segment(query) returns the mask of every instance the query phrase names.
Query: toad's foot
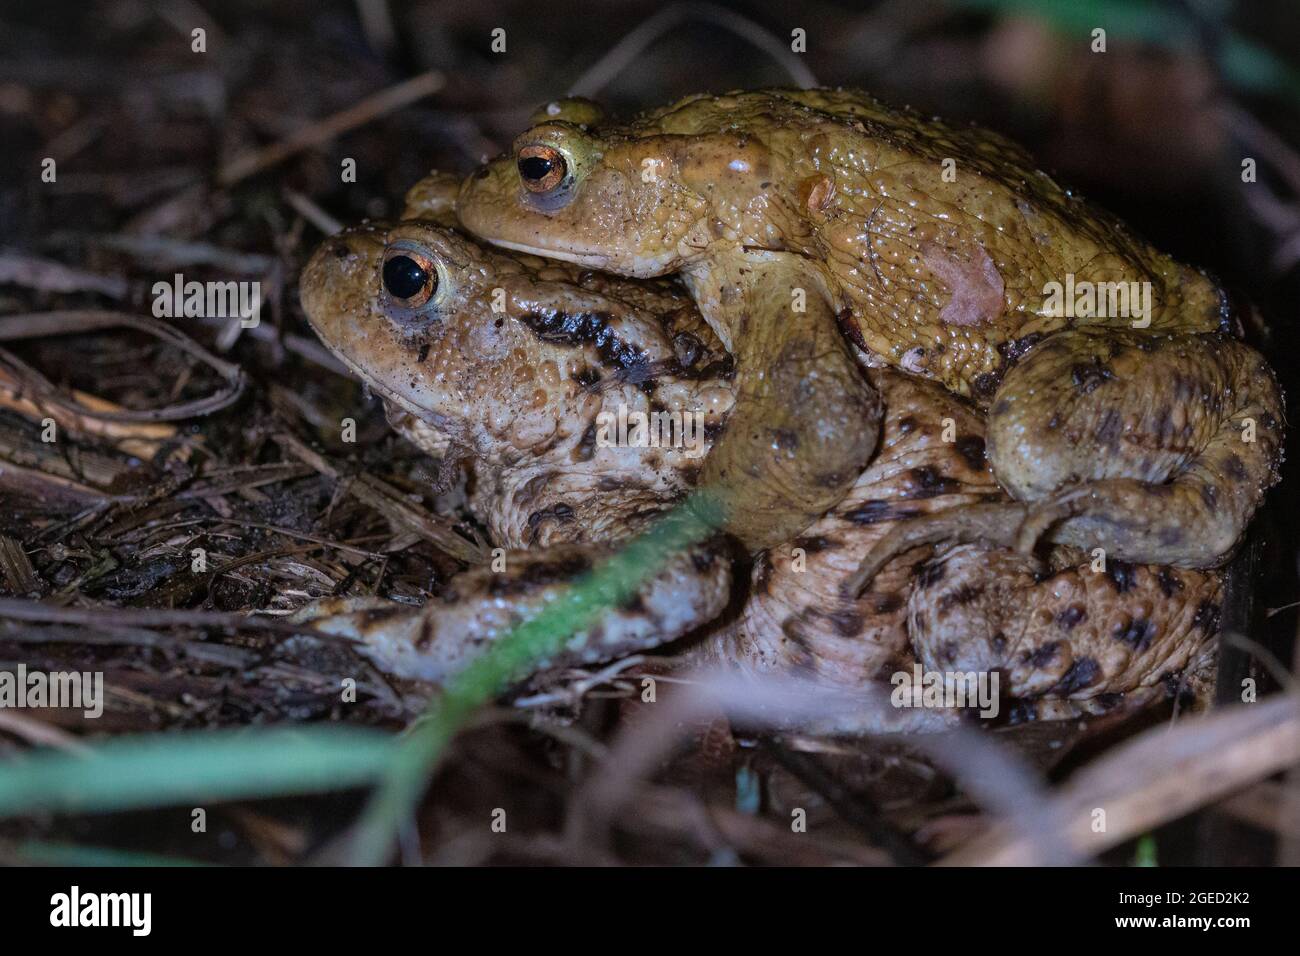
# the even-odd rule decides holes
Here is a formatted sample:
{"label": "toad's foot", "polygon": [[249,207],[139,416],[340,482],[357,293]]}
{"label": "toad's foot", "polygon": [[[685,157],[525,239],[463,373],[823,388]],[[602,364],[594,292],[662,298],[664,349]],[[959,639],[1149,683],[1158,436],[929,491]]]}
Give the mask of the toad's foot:
{"label": "toad's foot", "polygon": [[899,555],[918,546],[951,543],[974,544],[987,549],[1011,548],[1016,541],[1028,511],[1025,505],[1011,502],[962,505],[897,524],[870,549],[854,574],[845,580],[844,593],[856,596],[861,594],[886,564]]}
{"label": "toad's foot", "polygon": [[736,359],[737,400],[724,431],[705,461],[700,482],[719,491],[726,511],[725,527],[753,552],[790,540],[841,501],[860,476],[876,446],[881,415],[880,400],[849,351],[817,277],[791,256],[750,260],[723,301],[711,303],[710,323],[720,321],[721,310]]}
{"label": "toad's foot", "polygon": [[[316,602],[296,614],[295,621],[312,623],[319,631],[360,640],[362,652],[388,674],[443,684],[522,623],[561,598],[573,582],[617,548],[580,545],[559,545],[543,550],[507,552],[490,567],[477,567],[452,578],[442,595],[419,609],[380,599],[332,599]],[[730,559],[718,542],[696,545],[673,557],[658,573],[645,582],[629,601],[607,610],[557,648],[518,666],[513,679],[519,680],[542,670],[594,664],[646,650],[680,637],[713,619],[729,602],[731,583]]]}
{"label": "toad's foot", "polygon": [[990,408],[986,450],[995,476],[1016,500],[1031,503],[1031,510],[1016,539],[1019,549],[1028,552],[1041,537],[1132,562],[1193,567],[1215,567],[1228,559],[1268,487],[1277,480],[1283,426],[1281,392],[1261,356],[1242,343],[1224,336],[1079,329],[1050,337],[1007,374]]}
{"label": "toad's foot", "polygon": [[1131,479],[1109,479],[1068,487],[1028,507],[1028,512],[1016,534],[1014,548],[1024,554],[1032,554],[1040,542],[1052,536],[1054,529],[1068,522],[1071,527],[1055,538],[1083,546],[1096,543],[1104,550],[1109,543],[1120,559],[1153,564],[1156,552],[1165,547],[1164,557],[1173,565],[1198,566],[1219,562],[1174,560],[1187,552],[1169,553],[1179,545],[1180,535],[1173,530],[1185,525],[1219,535],[1222,541],[1212,551],[1226,555],[1239,535],[1235,522],[1219,517],[1217,524],[1210,524],[1211,516],[1203,514],[1208,506],[1207,497],[1214,501],[1213,486],[1194,481],[1154,484]]}

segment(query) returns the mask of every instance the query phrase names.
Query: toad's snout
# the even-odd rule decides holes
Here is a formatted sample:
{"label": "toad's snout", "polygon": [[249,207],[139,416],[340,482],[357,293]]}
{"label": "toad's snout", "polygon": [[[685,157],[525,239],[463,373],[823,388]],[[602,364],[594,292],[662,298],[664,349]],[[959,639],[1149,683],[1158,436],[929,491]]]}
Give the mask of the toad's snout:
{"label": "toad's snout", "polygon": [[320,244],[301,273],[299,284],[300,299],[309,321],[320,337],[329,344],[336,343],[346,324],[355,324],[360,311],[373,307],[373,283],[383,248],[383,235],[368,229],[364,232],[348,231],[328,238]]}

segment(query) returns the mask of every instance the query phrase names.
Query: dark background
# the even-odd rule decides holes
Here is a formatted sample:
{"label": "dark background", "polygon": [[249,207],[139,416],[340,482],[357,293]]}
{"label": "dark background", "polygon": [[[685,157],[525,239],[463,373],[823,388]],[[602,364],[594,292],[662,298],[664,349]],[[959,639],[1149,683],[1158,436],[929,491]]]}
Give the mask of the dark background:
{"label": "dark background", "polygon": [[[7,2],[0,11],[0,253],[57,262],[124,283],[114,302],[86,287],[67,289],[17,265],[0,282],[0,317],[58,308],[148,309],[148,287],[173,273],[224,279],[245,265],[270,297],[259,334],[219,343],[213,329],[186,327],[205,346],[228,349],[253,379],[244,402],[182,432],[204,441],[190,460],[135,459],[86,443],[107,460],[102,487],[121,492],[184,484],[213,461],[259,466],[274,458],[271,435],[288,428],[348,468],[379,473],[414,495],[428,484],[428,465],[389,435],[377,407],[327,367],[296,302],[297,271],[321,237],[319,213],[343,223],[398,214],[403,192],[432,167],[462,173],[508,144],[537,105],[571,90],[627,34],[653,17],[681,19],[594,94],[617,114],[655,106],[689,93],[792,83],[787,67],[729,28],[728,11],[744,11],[740,32],[789,48],[791,29],[806,30],[808,51],[796,58],[821,84],[859,86],[893,103],[989,126],[1024,142],[1061,181],[1080,189],[1178,257],[1213,270],[1262,311],[1251,333],[1295,396],[1296,307],[1300,258],[1300,24],[1292,0],[1129,2],[885,0],[881,2],[664,6],[656,2],[240,2],[236,1]],[[31,500],[0,483],[0,530],[28,550],[37,580],[29,592],[0,578],[0,593],[137,608],[181,607],[232,611],[272,603],[286,580],[221,574],[197,592],[171,582],[182,561],[135,537],[121,512],[83,521],[85,501]],[[248,641],[234,647],[257,652],[234,684],[214,661],[177,665],[139,647],[96,652],[95,665],[152,702],[119,710],[98,729],[140,729],[332,716],[265,660],[309,666],[292,651]],[[138,408],[211,391],[212,381],[168,349],[125,335],[83,335],[12,346],[55,382]],[[1296,630],[1295,464],[1257,525],[1252,635],[1287,660]],[[332,484],[310,476],[263,500],[247,495],[229,505],[238,521],[313,529],[357,541],[383,523],[359,507],[334,509]],[[444,77],[440,90],[230,184],[223,169],[428,69]],[[427,542],[382,564],[317,565],[342,594],[355,585],[412,596],[455,565]],[[212,855],[243,859],[291,859],[320,836],[296,806],[285,811],[313,837],[285,848],[240,816]],[[68,663],[84,652],[71,645],[17,639],[31,628],[0,628],[0,659]],[[133,846],[147,844],[154,820],[137,816],[93,834],[79,823],[72,832]],[[250,530],[238,540],[219,539],[231,559],[287,548],[286,539]],[[484,785],[516,751],[458,769],[466,793]],[[0,409],[0,451],[9,457],[31,423]],[[365,407],[358,447],[339,447],[331,423]],[[377,695],[358,719],[386,724],[402,712],[400,700]],[[1093,26],[1107,29],[1107,53],[1089,50]],[[1242,184],[1241,160],[1257,159],[1259,182]],[[57,183],[40,181],[42,158],[57,159]],[[339,182],[344,157],[357,160],[357,183]],[[206,29],[206,53],[191,52],[190,30]],[[506,53],[489,50],[494,28],[506,29]],[[169,518],[202,522],[211,516],[172,508]],[[354,808],[345,798],[324,812],[339,820]],[[192,709],[187,693],[215,703]]]}

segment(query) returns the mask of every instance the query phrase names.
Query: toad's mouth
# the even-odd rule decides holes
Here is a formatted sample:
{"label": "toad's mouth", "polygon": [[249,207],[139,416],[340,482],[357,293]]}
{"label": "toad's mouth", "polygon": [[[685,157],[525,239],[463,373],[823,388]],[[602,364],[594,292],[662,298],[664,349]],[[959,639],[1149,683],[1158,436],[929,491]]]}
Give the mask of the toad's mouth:
{"label": "toad's mouth", "polygon": [[[498,247],[513,251],[571,263],[588,268],[636,278],[652,278],[665,275],[669,269],[661,259],[638,256],[630,258],[572,248],[539,245],[492,236],[480,235],[483,239]],[[617,264],[611,269],[611,263]]]}
{"label": "toad's mouth", "polygon": [[564,248],[540,246],[497,238],[488,239],[493,245],[513,251],[569,262],[586,267],[604,270],[609,262],[610,256],[594,253],[588,253]]}
{"label": "toad's mouth", "polygon": [[321,327],[308,314],[309,323],[323,342],[330,346],[330,351],[370,392],[391,403],[412,416],[444,432],[451,432],[457,426],[455,421],[420,404],[416,398],[395,389],[380,378],[371,370],[354,360],[345,349],[334,347],[332,339],[325,335]]}

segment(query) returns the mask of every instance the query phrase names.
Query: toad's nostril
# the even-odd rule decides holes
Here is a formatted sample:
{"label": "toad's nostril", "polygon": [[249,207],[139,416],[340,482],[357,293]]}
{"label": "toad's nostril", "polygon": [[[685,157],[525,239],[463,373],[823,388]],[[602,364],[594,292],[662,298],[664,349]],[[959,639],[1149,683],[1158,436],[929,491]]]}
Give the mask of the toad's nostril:
{"label": "toad's nostril", "polygon": [[344,243],[335,243],[332,248],[332,252],[335,257],[339,259],[345,259],[349,257],[351,252],[348,246]]}

